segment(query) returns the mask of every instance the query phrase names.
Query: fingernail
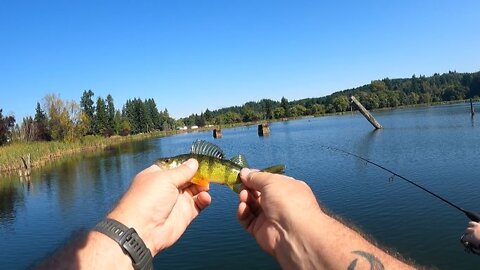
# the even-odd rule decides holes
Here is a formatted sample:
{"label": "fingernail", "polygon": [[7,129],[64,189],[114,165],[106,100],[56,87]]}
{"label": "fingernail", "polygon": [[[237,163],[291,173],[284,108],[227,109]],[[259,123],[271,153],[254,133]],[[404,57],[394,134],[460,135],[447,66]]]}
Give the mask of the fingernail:
{"label": "fingernail", "polygon": [[240,172],[240,176],[244,178],[246,178],[251,171],[249,168],[242,168],[242,170]]}
{"label": "fingernail", "polygon": [[198,166],[198,162],[195,159],[191,158],[189,159],[184,163],[185,165],[193,170],[197,170]]}

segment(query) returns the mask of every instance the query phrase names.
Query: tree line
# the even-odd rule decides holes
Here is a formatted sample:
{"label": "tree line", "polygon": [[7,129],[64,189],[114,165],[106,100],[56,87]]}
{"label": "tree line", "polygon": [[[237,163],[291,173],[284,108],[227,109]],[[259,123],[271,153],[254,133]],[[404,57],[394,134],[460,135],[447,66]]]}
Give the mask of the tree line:
{"label": "tree line", "polygon": [[15,118],[11,116],[4,116],[0,108],[0,145],[15,139],[24,141],[45,140],[75,140],[87,135],[97,135],[110,136],[115,134],[124,135],[150,132],[156,130],[167,131],[182,126],[193,126],[220,125],[307,116],[311,115],[315,116],[331,113],[340,113],[350,110],[349,96],[353,95],[369,110],[374,109],[448,101],[461,100],[468,98],[478,99],[480,95],[480,72],[472,73],[458,73],[454,71],[442,74],[436,73],[430,77],[414,75],[410,78],[373,80],[370,84],[337,92],[323,97],[309,98],[293,101],[289,101],[284,97],[279,101],[265,99],[255,102],[248,102],[241,106],[235,106],[214,110],[207,109],[203,112],[175,120],[169,116],[167,109],[159,111],[153,98],[143,100],[136,98],[127,101],[120,111],[114,107],[113,99],[110,94],[105,99],[98,97],[94,103],[94,93],[90,90],[84,91],[79,103],[72,101],[63,101],[59,96],[52,94],[47,95],[43,100],[43,106],[37,103],[34,117],[25,117],[20,126],[15,124]]}
{"label": "tree line", "polygon": [[94,91],[85,89],[79,103],[73,100],[64,101],[57,94],[49,94],[44,97],[41,104],[37,101],[34,117],[28,116],[23,118],[21,123],[17,125],[14,116],[4,117],[0,108],[0,145],[13,141],[48,141],[52,140],[67,141],[73,141],[78,140],[88,135],[100,135],[104,136],[137,134],[154,131],[167,131],[175,128],[175,120],[169,116],[168,110],[159,111],[153,98],[143,100],[136,98],[127,100],[121,110],[115,108],[113,98],[109,93],[105,99],[98,96],[94,102]]}
{"label": "tree line", "polygon": [[440,75],[436,73],[430,77],[414,75],[410,78],[402,79],[389,79],[375,80],[370,83],[359,87],[336,92],[327,96],[315,98],[308,98],[289,102],[285,97],[278,101],[263,99],[257,102],[248,102],[241,106],[234,106],[213,111],[207,110],[199,114],[194,114],[178,120],[178,125],[193,125],[202,126],[210,124],[217,125],[264,120],[280,119],[305,116],[317,116],[329,113],[341,113],[350,110],[349,97],[353,95],[368,109],[393,108],[400,106],[435,103],[436,102],[460,100],[480,97],[480,72],[472,73],[459,73],[451,71]]}

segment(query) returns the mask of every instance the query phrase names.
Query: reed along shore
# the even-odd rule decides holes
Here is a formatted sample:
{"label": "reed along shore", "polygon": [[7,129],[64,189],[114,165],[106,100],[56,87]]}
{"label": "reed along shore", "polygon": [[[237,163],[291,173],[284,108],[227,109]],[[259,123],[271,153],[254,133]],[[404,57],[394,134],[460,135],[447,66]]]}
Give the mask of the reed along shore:
{"label": "reed along shore", "polygon": [[0,146],[0,174],[16,173],[22,166],[22,158],[29,154],[31,157],[31,165],[32,169],[38,168],[48,163],[63,157],[86,151],[101,151],[110,147],[118,145],[127,142],[136,141],[156,137],[162,137],[176,134],[176,131],[164,132],[154,132],[123,136],[101,137],[103,136],[86,136],[79,140],[71,142],[59,141],[46,141],[24,142],[14,142],[5,146]]}

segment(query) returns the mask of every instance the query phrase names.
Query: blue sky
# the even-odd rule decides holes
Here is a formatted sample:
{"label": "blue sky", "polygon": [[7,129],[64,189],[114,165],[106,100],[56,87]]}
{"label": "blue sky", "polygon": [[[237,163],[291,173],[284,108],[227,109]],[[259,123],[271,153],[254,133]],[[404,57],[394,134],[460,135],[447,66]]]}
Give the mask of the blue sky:
{"label": "blue sky", "polygon": [[409,77],[415,74],[429,75],[455,70],[459,72],[474,72],[480,70],[480,1],[445,1],[439,0],[409,1],[263,1],[259,0],[189,1],[21,1],[7,0],[0,3],[0,106],[6,114],[13,112],[19,122],[25,115],[33,115],[36,103],[49,93],[59,93],[62,99],[79,101],[84,90],[92,89],[96,97],[111,94],[118,108],[129,98],[155,98],[159,109],[167,108],[172,116],[176,118],[203,111],[207,108],[211,110],[266,98],[277,100],[284,96],[290,100],[328,95],[333,92],[366,84],[375,79]]}

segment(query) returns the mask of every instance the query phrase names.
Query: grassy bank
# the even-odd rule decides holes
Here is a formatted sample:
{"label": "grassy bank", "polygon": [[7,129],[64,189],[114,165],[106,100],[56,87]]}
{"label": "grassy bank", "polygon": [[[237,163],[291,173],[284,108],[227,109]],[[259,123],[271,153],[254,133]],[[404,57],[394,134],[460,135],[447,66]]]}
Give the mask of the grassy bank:
{"label": "grassy bank", "polygon": [[62,157],[81,152],[88,151],[97,151],[126,142],[143,140],[147,138],[160,137],[175,134],[175,132],[151,132],[151,133],[131,135],[129,136],[114,136],[107,138],[99,136],[87,136],[78,141],[72,142],[62,142],[58,141],[42,142],[19,142],[0,147],[0,174],[3,174],[17,172],[22,164],[21,157],[30,154],[31,156],[32,168],[37,168],[47,163]]}
{"label": "grassy bank", "polygon": [[[32,163],[32,168],[37,168],[59,158],[73,154],[86,151],[101,151],[109,147],[121,144],[125,142],[142,140],[147,138],[160,137],[176,134],[177,132],[173,131],[171,132],[155,132],[125,136],[113,136],[108,138],[97,136],[87,136],[78,141],[72,142],[61,142],[57,141],[45,142],[19,142],[0,147],[0,174],[12,173],[16,173],[22,164],[21,157],[30,154]],[[308,117],[314,117],[345,114],[351,112],[332,113],[313,116],[307,116],[278,119],[264,120],[252,122],[246,122],[220,125],[222,129],[227,129],[242,126],[257,125],[261,123],[268,122],[286,121]],[[459,103],[468,103],[470,100],[456,100],[458,101],[443,102],[402,106],[391,108],[383,108],[371,110],[377,111],[418,107]],[[210,131],[219,126],[207,127],[197,129],[193,131],[200,132]],[[480,102],[477,98],[474,102]],[[192,133],[192,130],[187,131]]]}

